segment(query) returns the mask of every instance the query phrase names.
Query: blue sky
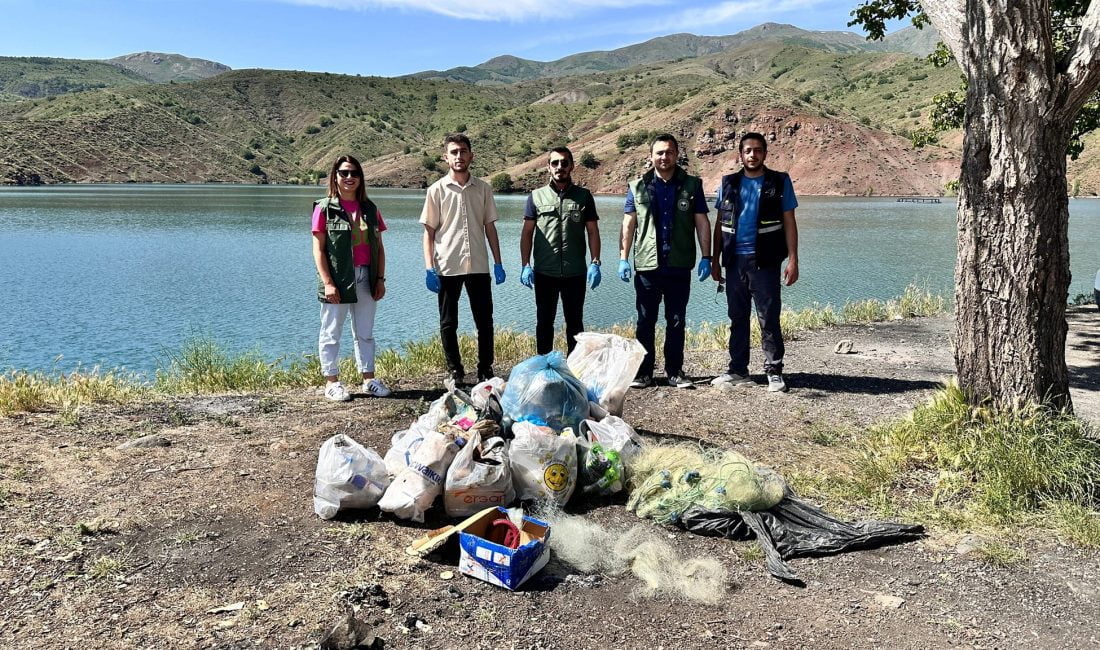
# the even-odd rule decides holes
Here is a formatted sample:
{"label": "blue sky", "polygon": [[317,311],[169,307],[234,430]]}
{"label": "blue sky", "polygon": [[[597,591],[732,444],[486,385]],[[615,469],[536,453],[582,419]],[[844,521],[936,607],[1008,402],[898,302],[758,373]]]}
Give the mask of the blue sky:
{"label": "blue sky", "polygon": [[234,68],[269,68],[392,76],[424,70],[476,64],[503,53],[545,61],[579,52],[612,49],[680,31],[708,35],[732,34],[764,22],[782,22],[813,30],[844,30],[857,0],[617,0],[372,0],[0,0],[0,56],[47,56],[88,59],[107,58],[138,51],[170,52],[218,61]]}

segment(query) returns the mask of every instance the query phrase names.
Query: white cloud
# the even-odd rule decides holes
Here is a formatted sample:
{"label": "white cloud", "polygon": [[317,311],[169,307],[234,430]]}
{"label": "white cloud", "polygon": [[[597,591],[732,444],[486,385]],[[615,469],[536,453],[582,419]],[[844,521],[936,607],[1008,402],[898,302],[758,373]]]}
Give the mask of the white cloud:
{"label": "white cloud", "polygon": [[722,25],[740,23],[746,27],[763,22],[785,22],[798,19],[797,12],[802,12],[819,7],[825,4],[835,4],[835,0],[731,0],[708,6],[697,6],[670,13],[662,20],[657,30],[651,21],[636,21],[624,23],[618,26],[618,31],[623,33],[646,34],[686,32],[712,34],[723,29]]}
{"label": "white cloud", "polygon": [[392,8],[433,13],[453,18],[483,21],[509,21],[518,22],[532,19],[567,18],[593,11],[634,7],[640,5],[660,5],[668,3],[672,0],[451,0],[281,0],[289,3],[345,10],[368,10],[378,8]]}

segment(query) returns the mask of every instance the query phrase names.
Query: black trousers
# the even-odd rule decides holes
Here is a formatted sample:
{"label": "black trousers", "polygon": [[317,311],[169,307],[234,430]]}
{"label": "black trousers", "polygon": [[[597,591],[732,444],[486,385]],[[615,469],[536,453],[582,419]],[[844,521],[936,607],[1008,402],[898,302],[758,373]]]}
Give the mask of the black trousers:
{"label": "black trousers", "polygon": [[575,336],[583,330],[583,307],[586,285],[586,275],[580,275],[564,278],[534,273],[535,283],[534,288],[536,304],[536,346],[538,354],[546,354],[553,350],[557,305],[560,297],[565,322],[568,352],[572,352],[576,344]]}
{"label": "black trousers", "polygon": [[766,372],[782,373],[785,348],[780,327],[781,299],[781,275],[780,266],[757,268],[755,256],[736,255],[732,265],[726,267],[726,290],[730,323],[729,349],[730,359],[728,368],[730,373],[748,375],[751,301],[755,306],[761,329]]}
{"label": "black trousers", "polygon": [[494,342],[493,309],[490,275],[486,273],[451,276],[440,276],[440,289],[438,296],[441,341],[448,370],[452,372],[457,371],[464,373],[458,341],[458,304],[463,287],[465,287],[477,332],[478,346],[478,360],[477,371],[479,375],[486,375],[491,373],[494,360]]}
{"label": "black trousers", "polygon": [[665,340],[663,353],[666,373],[669,377],[682,375],[684,355],[686,311],[689,299],[692,273],[691,268],[658,268],[657,270],[637,272],[634,277],[637,314],[636,338],[647,351],[638,372],[638,376],[652,377],[655,366],[655,332],[660,306],[663,301],[666,326]]}

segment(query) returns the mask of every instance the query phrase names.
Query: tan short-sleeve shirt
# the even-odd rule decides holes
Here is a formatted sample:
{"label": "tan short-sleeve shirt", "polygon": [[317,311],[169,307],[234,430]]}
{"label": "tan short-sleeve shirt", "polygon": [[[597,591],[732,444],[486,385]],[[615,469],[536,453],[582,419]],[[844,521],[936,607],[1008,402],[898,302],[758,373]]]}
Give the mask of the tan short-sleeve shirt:
{"label": "tan short-sleeve shirt", "polygon": [[467,185],[460,185],[448,174],[434,183],[428,189],[419,222],[434,229],[435,265],[440,275],[447,276],[489,272],[488,254],[486,244],[485,224],[492,223],[499,219],[490,184],[472,175]]}

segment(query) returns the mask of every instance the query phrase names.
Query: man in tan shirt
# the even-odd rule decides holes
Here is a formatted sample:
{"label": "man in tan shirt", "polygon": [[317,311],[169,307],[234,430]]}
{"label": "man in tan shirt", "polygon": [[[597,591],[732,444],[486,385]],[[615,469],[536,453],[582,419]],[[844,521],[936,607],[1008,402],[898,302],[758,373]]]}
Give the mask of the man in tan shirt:
{"label": "man in tan shirt", "polygon": [[478,337],[478,382],[492,377],[494,356],[493,308],[486,239],[494,260],[494,273],[496,285],[506,281],[495,223],[498,217],[491,187],[482,180],[471,175],[469,166],[473,159],[470,141],[465,134],[449,134],[444,141],[444,159],[449,169],[448,173],[428,188],[420,220],[425,229],[423,243],[427,288],[438,295],[441,340],[448,371],[458,384],[465,378],[457,337],[459,296],[465,286]]}

